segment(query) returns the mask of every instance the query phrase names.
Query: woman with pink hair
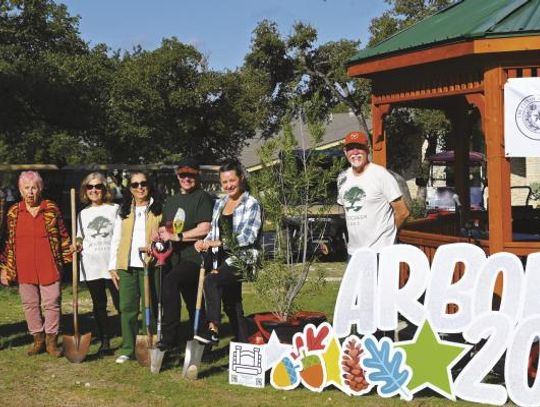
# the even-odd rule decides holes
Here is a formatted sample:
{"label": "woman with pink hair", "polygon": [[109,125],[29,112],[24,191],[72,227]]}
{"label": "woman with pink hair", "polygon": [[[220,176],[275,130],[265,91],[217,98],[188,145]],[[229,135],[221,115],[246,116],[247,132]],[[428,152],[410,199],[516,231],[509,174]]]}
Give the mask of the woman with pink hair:
{"label": "woman with pink hair", "polygon": [[[6,224],[7,237],[0,267],[0,282],[4,285],[19,283],[19,291],[28,328],[34,339],[27,355],[34,355],[46,351],[57,358],[61,353],[57,347],[57,341],[60,319],[61,272],[64,263],[71,262],[72,255],[71,244],[60,210],[54,202],[42,199],[43,181],[38,172],[26,171],[20,174],[18,184],[22,199],[8,210]],[[42,319],[41,306],[45,311]]]}

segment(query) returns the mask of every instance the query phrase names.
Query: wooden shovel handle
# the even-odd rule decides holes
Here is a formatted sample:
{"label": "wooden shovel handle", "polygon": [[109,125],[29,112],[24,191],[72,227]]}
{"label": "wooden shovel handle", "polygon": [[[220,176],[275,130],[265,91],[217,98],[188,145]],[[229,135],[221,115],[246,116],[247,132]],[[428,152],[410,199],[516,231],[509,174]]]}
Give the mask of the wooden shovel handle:
{"label": "wooden shovel handle", "polygon": [[194,321],[194,334],[196,334],[199,327],[200,311],[202,306],[203,290],[204,280],[205,276],[204,259],[201,264],[201,268],[200,269],[198,286],[196,304],[195,314]]}
{"label": "wooden shovel handle", "polygon": [[[147,268],[146,269],[144,273],[144,301],[145,309],[150,309],[151,305],[150,294],[150,289],[149,272]],[[150,320],[146,321],[148,327]]]}
{"label": "wooden shovel handle", "polygon": [[145,305],[144,314],[147,335],[147,339],[149,348],[153,348],[153,339],[151,330],[150,326],[151,320],[151,302],[150,289],[149,266],[145,264],[143,281],[144,283],[144,307]]}
{"label": "wooden shovel handle", "polygon": [[[72,282],[73,300],[72,298],[73,312],[74,334],[77,338],[79,336],[78,317],[78,280],[79,276],[78,271],[78,256],[77,251],[74,251],[72,255]],[[76,210],[76,191],[73,187],[70,190],[71,218],[71,226],[72,238],[75,242],[77,233]]]}
{"label": "wooden shovel handle", "polygon": [[205,276],[205,269],[206,268],[202,267],[200,268],[198,286],[196,304],[196,310],[200,310],[202,305],[203,291],[204,280]]}

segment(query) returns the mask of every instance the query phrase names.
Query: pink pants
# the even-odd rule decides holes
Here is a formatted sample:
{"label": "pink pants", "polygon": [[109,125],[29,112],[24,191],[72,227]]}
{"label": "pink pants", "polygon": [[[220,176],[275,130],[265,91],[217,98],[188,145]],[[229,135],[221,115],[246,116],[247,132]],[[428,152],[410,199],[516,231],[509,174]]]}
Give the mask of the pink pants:
{"label": "pink pants", "polygon": [[[58,334],[60,318],[60,282],[56,282],[46,286],[34,284],[19,284],[19,291],[27,324],[30,334],[34,335],[44,331],[48,334]],[[41,313],[41,305],[43,305],[44,311],[44,322]]]}

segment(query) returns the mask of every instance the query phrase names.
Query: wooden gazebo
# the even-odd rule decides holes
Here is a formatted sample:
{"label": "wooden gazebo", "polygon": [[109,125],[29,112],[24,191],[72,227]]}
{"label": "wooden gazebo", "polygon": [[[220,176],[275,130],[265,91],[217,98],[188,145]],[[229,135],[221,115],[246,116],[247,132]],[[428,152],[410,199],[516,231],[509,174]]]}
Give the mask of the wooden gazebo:
{"label": "wooden gazebo", "polygon": [[[489,237],[479,242],[488,254],[503,251],[524,255],[540,250],[540,242],[521,242],[512,240],[512,212],[510,194],[510,160],[505,157],[503,130],[503,87],[508,77],[537,77],[540,73],[540,0],[463,0],[451,6],[372,47],[361,51],[347,63],[349,76],[367,78],[372,80],[372,131],[373,161],[386,166],[387,154],[384,118],[395,107],[413,107],[443,109],[452,124],[456,155],[454,171],[457,191],[464,207],[468,208],[468,157],[470,141],[470,124],[467,120],[467,111],[474,107],[478,110],[485,139],[489,193],[488,209],[486,221],[489,227]],[[438,246],[447,242],[468,241],[448,224],[439,224],[435,221],[412,222],[400,232],[399,241],[417,245],[431,257]]]}

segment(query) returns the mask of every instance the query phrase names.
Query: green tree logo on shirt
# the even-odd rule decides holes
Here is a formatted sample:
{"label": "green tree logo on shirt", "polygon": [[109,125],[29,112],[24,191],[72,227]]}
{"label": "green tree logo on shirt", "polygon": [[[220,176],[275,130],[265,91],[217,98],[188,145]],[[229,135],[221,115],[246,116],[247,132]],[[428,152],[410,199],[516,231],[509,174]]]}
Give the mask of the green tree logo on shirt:
{"label": "green tree logo on shirt", "polygon": [[100,236],[104,238],[110,234],[112,224],[109,219],[101,216],[98,216],[91,221],[88,225],[88,229],[93,231],[92,237]]}
{"label": "green tree logo on shirt", "polygon": [[346,204],[345,207],[346,210],[352,210],[356,212],[360,211],[364,205],[362,203],[366,195],[366,194],[361,188],[357,187],[353,187],[346,191],[344,195],[344,199]]}

